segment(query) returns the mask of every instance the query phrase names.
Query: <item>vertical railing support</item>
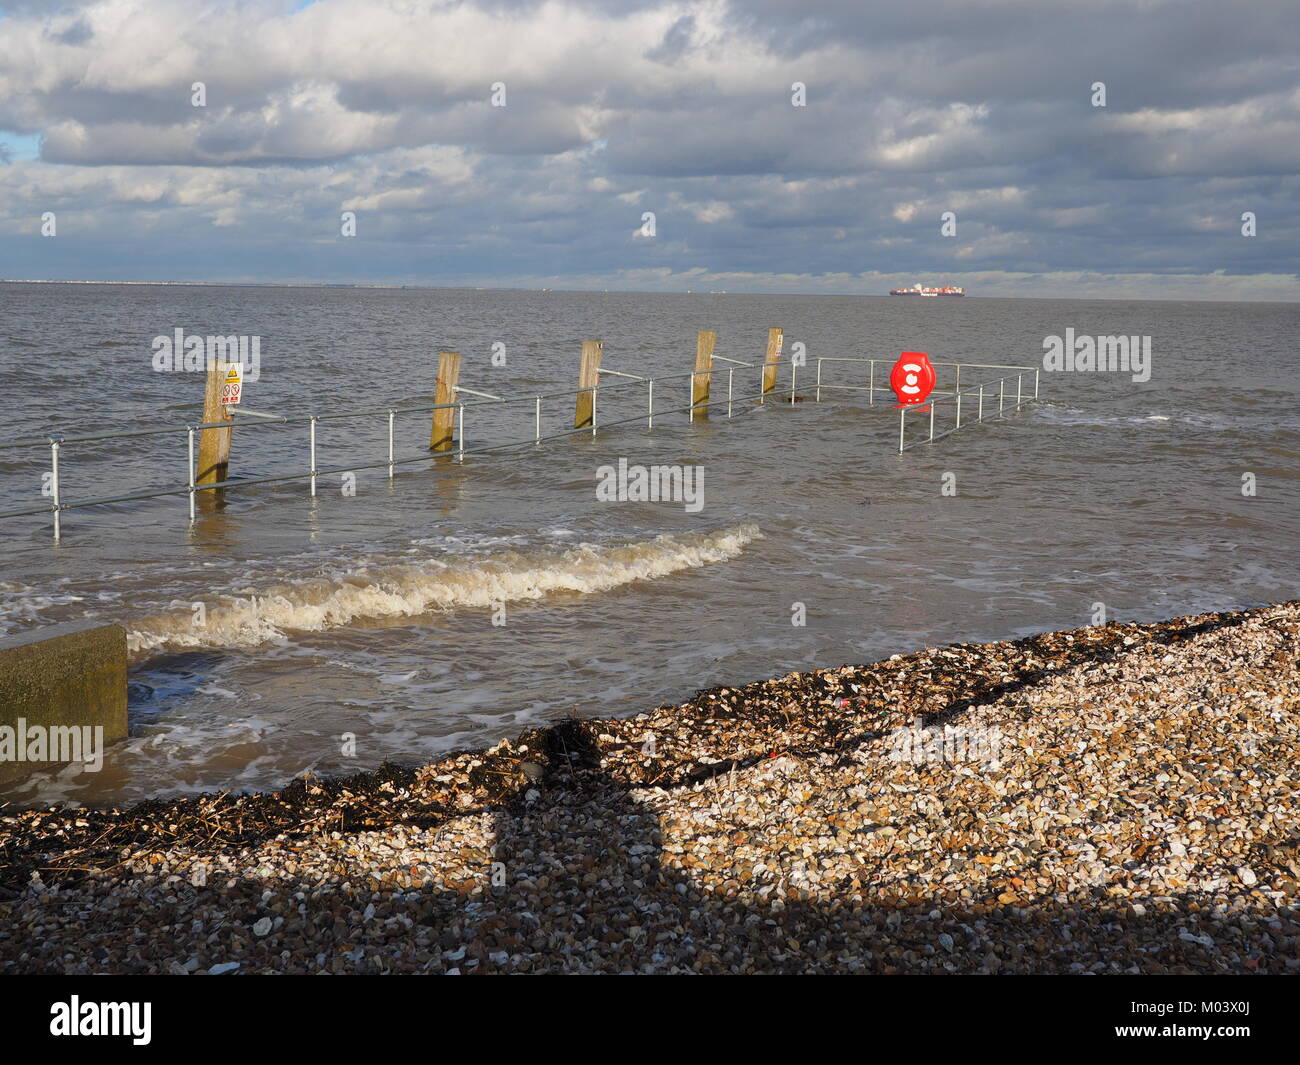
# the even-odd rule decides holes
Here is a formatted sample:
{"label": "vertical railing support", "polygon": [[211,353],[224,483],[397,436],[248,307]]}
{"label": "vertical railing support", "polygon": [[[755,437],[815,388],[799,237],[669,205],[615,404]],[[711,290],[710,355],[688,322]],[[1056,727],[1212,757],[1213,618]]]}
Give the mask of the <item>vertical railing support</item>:
{"label": "vertical railing support", "polygon": [[582,344],[577,398],[576,403],[574,428],[591,427],[595,432],[595,390],[598,384],[599,370],[604,346],[600,340],[585,340]]}
{"label": "vertical railing support", "polygon": [[653,429],[653,393],[654,383],[653,378],[647,378],[647,429]]}
{"label": "vertical railing support", "polygon": [[822,359],[818,357],[816,365],[816,378],[815,401],[820,403],[821,380],[822,370]]}
{"label": "vertical railing support", "polygon": [[464,417],[464,403],[457,404],[457,438],[459,447],[458,452],[458,462],[463,463],[465,452]]}
{"label": "vertical railing support", "polygon": [[899,454],[903,453],[904,449],[905,418],[907,411],[907,407],[900,407],[900,414],[899,447]]}
{"label": "vertical railing support", "polygon": [[982,382],[979,386],[978,399],[978,404],[977,421],[982,421],[983,413],[984,386]]}
{"label": "vertical railing support", "polygon": [[931,400],[929,415],[929,442],[933,443],[934,437],[934,432],[935,412],[936,402]]}
{"label": "vertical railing support", "polygon": [[691,394],[691,419],[707,418],[709,413],[708,405],[710,398],[714,351],[717,335],[715,331],[698,331]]}
{"label": "vertical railing support", "polygon": [[1036,369],[1034,376],[1034,399],[1037,399],[1039,394],[1039,370]]}
{"label": "vertical railing support", "polygon": [[869,360],[869,405],[874,405],[874,373],[875,359]]}
{"label": "vertical railing support", "polygon": [[187,425],[187,454],[188,458],[187,473],[189,516],[192,525],[196,519],[196,501],[194,436],[195,430]]}
{"label": "vertical railing support", "polygon": [[999,407],[998,409],[999,417],[1003,416],[1004,395],[1005,387],[1005,377],[999,379]]}
{"label": "vertical railing support", "polygon": [[388,476],[391,481],[394,477],[394,466],[395,454],[394,450],[395,430],[395,411],[389,408],[388,415]]}
{"label": "vertical railing support", "polygon": [[[221,483],[228,480],[232,430],[227,428],[203,429],[200,439],[197,483],[201,485]],[[221,399],[228,364],[213,357],[208,363],[202,422],[209,425],[225,422],[233,422],[233,417]],[[208,493],[212,502],[219,502],[224,495],[224,488]]]}
{"label": "vertical railing support", "polygon": [[797,364],[792,361],[791,366],[791,405],[794,405],[796,401],[796,384]]}
{"label": "vertical railing support", "polygon": [[733,381],[734,383],[734,368],[728,368],[728,399],[727,414],[728,418],[732,418]]}
{"label": "vertical railing support", "polygon": [[310,496],[315,497],[317,493],[317,482],[316,441],[316,427],[317,417],[312,415],[309,422],[310,436]]}
{"label": "vertical railing support", "polygon": [[783,346],[783,329],[779,327],[769,328],[769,334],[762,374],[762,396],[759,401],[775,388],[777,379],[777,369]]}
{"label": "vertical railing support", "polygon": [[1021,402],[1021,395],[1022,375],[1018,373],[1017,380],[1016,406],[1017,412]]}
{"label": "vertical railing support", "polygon": [[541,439],[541,397],[540,395],[535,398],[535,445],[540,445]]}
{"label": "vertical railing support", "polygon": [[440,351],[435,393],[435,408],[433,412],[430,443],[430,450],[438,452],[451,451],[453,446],[452,431],[455,411],[454,407],[461,363],[461,355],[456,352]]}
{"label": "vertical railing support", "polygon": [[54,437],[50,439],[51,453],[51,481],[50,485],[52,500],[52,524],[53,538],[56,542],[60,540],[61,534],[61,502],[59,478],[59,454],[61,438]]}

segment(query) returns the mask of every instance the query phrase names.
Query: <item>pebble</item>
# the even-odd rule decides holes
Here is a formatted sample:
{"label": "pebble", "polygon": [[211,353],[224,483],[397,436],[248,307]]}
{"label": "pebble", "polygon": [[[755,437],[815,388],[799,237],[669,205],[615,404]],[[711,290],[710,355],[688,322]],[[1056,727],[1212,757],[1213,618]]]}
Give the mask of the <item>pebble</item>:
{"label": "pebble", "polygon": [[195,797],[119,810],[0,810],[0,973],[777,973],[1276,973],[1300,971],[1297,666],[1300,603],[1142,624],[1118,623],[1012,641],[928,649],[875,664],[798,672],[749,685],[713,687],[682,704],[594,722],[575,718],[424,767],[389,766],[340,781],[304,777],[276,793]]}

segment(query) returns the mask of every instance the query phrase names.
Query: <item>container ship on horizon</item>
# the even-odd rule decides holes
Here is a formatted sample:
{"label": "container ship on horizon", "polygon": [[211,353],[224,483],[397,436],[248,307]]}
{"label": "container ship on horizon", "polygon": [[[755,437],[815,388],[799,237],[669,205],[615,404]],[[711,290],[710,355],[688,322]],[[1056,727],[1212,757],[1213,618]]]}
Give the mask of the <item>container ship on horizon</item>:
{"label": "container ship on horizon", "polygon": [[911,288],[897,289],[890,290],[889,295],[934,297],[945,296],[965,296],[964,288],[956,286],[943,286],[935,288],[924,287],[918,283]]}

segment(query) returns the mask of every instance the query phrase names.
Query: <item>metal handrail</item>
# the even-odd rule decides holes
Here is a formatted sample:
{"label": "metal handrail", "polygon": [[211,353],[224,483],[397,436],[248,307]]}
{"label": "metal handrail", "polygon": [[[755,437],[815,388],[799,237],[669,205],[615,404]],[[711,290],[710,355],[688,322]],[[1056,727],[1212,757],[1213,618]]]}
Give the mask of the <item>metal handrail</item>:
{"label": "metal handrail", "polygon": [[[505,401],[502,397],[468,388],[463,386],[456,385],[452,389],[458,393],[463,392],[480,397],[484,399],[499,403]],[[461,403],[456,405],[460,407]]]}
{"label": "metal handrail", "polygon": [[[307,479],[314,497],[319,476],[386,467],[392,479],[396,466],[450,456],[450,452],[396,457],[394,431],[396,416],[455,409],[458,424],[456,462],[463,462],[465,456],[518,447],[597,430],[593,402],[592,424],[545,435],[541,431],[541,401],[644,385],[648,386],[646,414],[599,423],[603,429],[645,420],[651,430],[656,415],[687,413],[725,405],[730,419],[735,402],[763,401],[788,395],[792,404],[796,401],[795,384],[798,365],[792,361],[790,387],[734,397],[734,367],[779,371],[786,363],[747,363],[717,355],[714,359],[727,363],[727,398],[695,403],[654,409],[654,383],[717,374],[722,369],[694,370],[654,377],[643,377],[600,367],[597,372],[627,379],[627,383],[618,382],[537,394],[502,397],[457,385],[454,390],[479,399],[399,407],[394,406],[320,414],[275,415],[246,408],[239,412],[260,420],[243,423],[243,429],[308,422],[310,429],[310,463],[307,471],[226,480],[202,485],[195,483],[195,433],[213,429],[232,429],[234,420],[161,427],[72,435],[57,434],[0,442],[0,448],[38,446],[51,448],[51,502],[42,505],[0,512],[0,518],[51,513],[55,539],[59,539],[61,511],[92,506],[187,494],[191,520],[195,519],[195,502],[198,492]],[[187,484],[181,487],[142,491],[64,502],[59,483],[59,454],[64,445],[114,439],[154,436],[183,432],[187,435]],[[932,365],[956,367],[956,383],[952,391],[931,393],[936,397],[918,408],[900,408],[899,453],[921,442],[932,442],[961,428],[961,397],[978,393],[979,414],[975,421],[983,421],[984,388],[999,384],[999,416],[1005,408],[1005,384],[1013,375],[961,389],[961,369],[1017,369],[1016,409],[1038,397],[1038,368],[968,363],[937,362]],[[383,414],[388,420],[388,458],[384,461],[319,469],[316,463],[316,423],[370,417]],[[466,448],[464,424],[465,410],[490,405],[497,406],[526,402],[535,404],[535,430],[532,439]],[[818,356],[816,398],[819,403],[822,388],[870,392],[873,405],[875,364],[888,359]],[[822,362],[870,363],[870,383],[868,387],[822,384]],[[927,440],[905,443],[907,411],[930,408],[930,432]],[[957,426],[934,436],[934,407],[949,402],[957,404]],[[1021,380],[1031,370],[1034,374],[1034,396],[1021,400]]]}
{"label": "metal handrail", "polygon": [[[921,443],[932,443],[954,433],[963,427],[961,411],[961,401],[963,395],[976,395],[978,404],[976,417],[973,422],[968,418],[966,425],[977,424],[985,420],[984,409],[985,389],[998,385],[998,418],[1005,417],[1006,383],[1014,378],[1016,382],[1016,395],[1012,410],[1018,410],[1024,405],[1039,399],[1039,367],[1009,367],[1021,371],[1013,375],[1010,374],[947,394],[949,398],[930,400],[921,405],[900,407],[899,438],[899,454]],[[905,424],[907,415],[911,410],[920,411],[928,409],[929,417],[929,433],[925,439],[906,443]],[[952,428],[935,435],[935,410],[942,404],[954,404],[956,413],[955,422]],[[1033,394],[1022,398],[1023,378],[1029,371],[1034,374]]]}
{"label": "metal handrail", "polygon": [[[482,397],[476,400],[402,407],[389,407],[320,414],[277,415],[245,410],[259,420],[243,423],[243,429],[306,422],[310,425],[310,463],[307,471],[234,479],[200,485],[194,481],[194,433],[210,429],[233,429],[234,420],[173,426],[70,435],[57,434],[0,442],[0,448],[50,446],[52,455],[51,502],[39,506],[0,511],[0,518],[50,513],[56,541],[60,536],[61,511],[114,503],[188,494],[191,521],[195,519],[197,493],[236,487],[309,479],[311,495],[315,496],[319,476],[367,469],[388,468],[390,479],[396,466],[440,457],[438,453],[397,458],[394,449],[394,421],[398,414],[455,409],[458,421],[456,461],[463,462],[465,456],[510,448],[590,431],[585,426],[542,436],[541,429],[541,400],[564,398],[646,384],[648,388],[647,426],[652,429],[654,416],[695,410],[727,403],[730,418],[733,399],[730,389],[727,400],[654,410],[653,389],[656,378],[642,377],[606,369],[610,375],[628,378],[628,383],[615,383],[529,395],[501,397],[456,385],[456,391]],[[75,501],[63,501],[58,480],[59,452],[63,444],[183,433],[187,435],[188,468],[186,486],[126,493]],[[316,423],[321,421],[363,418],[382,414],[388,418],[389,444],[387,461],[326,468],[316,466]],[[536,423],[534,438],[471,448],[465,447],[464,414],[466,408],[524,402],[535,403]],[[662,375],[660,381],[696,377],[696,371]],[[642,420],[641,416],[600,423],[603,428]],[[759,399],[787,394],[785,389],[776,389],[748,398]],[[592,433],[597,429],[593,415]]]}

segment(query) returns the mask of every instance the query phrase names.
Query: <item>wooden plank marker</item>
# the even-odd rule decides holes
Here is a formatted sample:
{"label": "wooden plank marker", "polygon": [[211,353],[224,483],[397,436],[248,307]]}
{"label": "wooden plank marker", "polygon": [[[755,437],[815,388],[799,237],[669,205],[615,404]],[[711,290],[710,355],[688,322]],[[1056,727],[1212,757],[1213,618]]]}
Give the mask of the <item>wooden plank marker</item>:
{"label": "wooden plank marker", "polygon": [[[219,428],[201,430],[198,463],[195,480],[197,486],[221,483],[228,479],[232,430]],[[202,420],[203,424],[226,422],[233,423],[233,416],[228,406],[221,401],[228,367],[226,362],[212,357],[208,363]],[[206,505],[220,503],[224,495],[224,488],[197,493],[198,500]]]}
{"label": "wooden plank marker", "polygon": [[694,371],[692,379],[692,419],[707,418],[710,393],[714,351],[717,334],[713,331],[698,331]]}
{"label": "wooden plank marker", "polygon": [[[598,340],[585,340],[582,345],[578,389],[595,389],[599,382],[599,371],[603,350],[603,343]],[[595,391],[581,391],[577,394],[574,428],[591,427],[594,432]]]}
{"label": "wooden plank marker", "polygon": [[[459,376],[461,357],[459,353],[445,351],[440,353],[435,393],[435,404],[453,404],[456,400],[456,388]],[[453,405],[433,410],[430,450],[438,452],[449,451],[453,449],[456,409]]]}
{"label": "wooden plank marker", "polygon": [[779,327],[769,328],[769,333],[762,378],[762,392],[764,396],[775,388],[777,381],[777,367],[781,354],[783,343],[783,329]]}

